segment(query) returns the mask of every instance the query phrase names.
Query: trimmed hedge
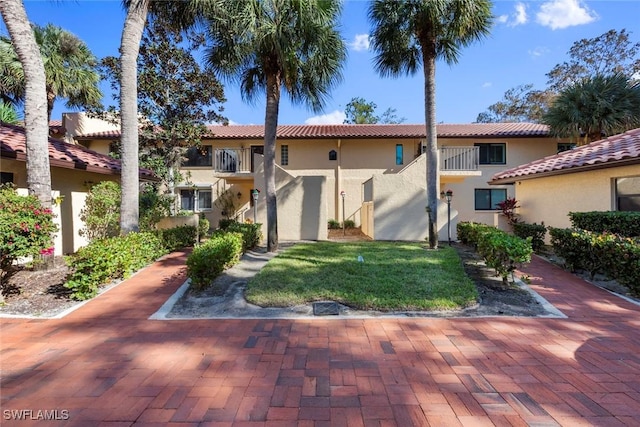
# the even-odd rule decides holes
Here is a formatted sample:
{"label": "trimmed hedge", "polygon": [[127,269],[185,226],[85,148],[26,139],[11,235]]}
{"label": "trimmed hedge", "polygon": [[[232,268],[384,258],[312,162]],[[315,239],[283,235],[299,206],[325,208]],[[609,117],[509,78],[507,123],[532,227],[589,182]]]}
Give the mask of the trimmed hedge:
{"label": "trimmed hedge", "polygon": [[607,232],[627,237],[635,237],[640,236],[640,212],[595,211],[590,212],[572,212],[568,214],[573,228],[586,230],[598,233],[603,233]]}
{"label": "trimmed hedge", "polygon": [[99,287],[114,280],[126,278],[138,270],[147,265],[167,252],[158,237],[152,233],[131,233],[125,236],[120,236],[95,240],[85,247],[81,248],[74,254],[65,259],[72,271],[68,276],[64,286],[72,290],[71,297],[78,300],[85,300],[97,295]]}
{"label": "trimmed hedge", "polygon": [[262,239],[263,235],[261,230],[262,224],[259,223],[255,224],[251,224],[234,222],[229,225],[226,229],[227,232],[232,232],[241,233],[243,240],[242,251],[245,252],[250,249],[252,249],[259,245]]}
{"label": "trimmed hedge", "polygon": [[565,267],[572,271],[581,270],[589,271],[592,279],[596,273],[600,272],[626,286],[634,296],[640,297],[640,238],[623,237],[607,233],[596,233],[583,230],[550,228],[551,242],[556,254],[564,260]]}
{"label": "trimmed hedge", "polygon": [[524,222],[517,222],[512,224],[514,234],[519,237],[523,239],[531,238],[532,249],[536,252],[540,252],[544,247],[544,243],[547,231],[544,223],[539,224],[535,223],[531,224]]}
{"label": "trimmed hedge", "polygon": [[485,260],[487,265],[495,269],[497,274],[501,276],[504,283],[508,283],[508,276],[513,273],[518,266],[531,260],[531,255],[533,251],[531,242],[533,238],[529,237],[525,239],[507,233],[494,227],[483,224],[464,222],[459,222],[457,226],[458,237],[463,243],[475,246],[478,252]]}
{"label": "trimmed hedge", "polygon": [[186,247],[193,247],[196,243],[199,231],[198,227],[188,225],[184,225],[168,229],[159,229],[155,231],[156,234],[168,252],[176,251]]}
{"label": "trimmed hedge", "polygon": [[194,249],[187,259],[187,272],[195,289],[200,290],[204,289],[209,286],[214,279],[227,268],[238,262],[242,253],[243,237],[241,233],[232,232],[216,233],[207,241]]}

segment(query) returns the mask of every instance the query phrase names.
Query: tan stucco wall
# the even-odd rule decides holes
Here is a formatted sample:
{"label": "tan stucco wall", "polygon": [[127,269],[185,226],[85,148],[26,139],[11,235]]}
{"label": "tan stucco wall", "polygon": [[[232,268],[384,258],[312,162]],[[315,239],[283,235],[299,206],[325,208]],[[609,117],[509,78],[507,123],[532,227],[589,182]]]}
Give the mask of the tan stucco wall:
{"label": "tan stucco wall", "polygon": [[[56,216],[55,220],[61,230],[55,238],[55,255],[74,253],[88,241],[78,233],[84,226],[79,218],[91,183],[96,183],[107,180],[119,181],[119,176],[99,174],[72,169],[52,167],[51,171],[52,197],[62,196],[61,204],[52,208]],[[4,172],[10,172],[14,174],[14,182],[18,189],[26,193],[27,186],[26,177],[26,163],[20,161],[1,159],[0,170]]]}
{"label": "tan stucco wall", "polygon": [[516,197],[520,202],[521,208],[517,210],[524,221],[531,223],[535,222],[539,223],[544,221],[545,225],[562,228],[570,227],[569,212],[604,211],[615,210],[615,194],[614,179],[623,177],[640,176],[640,165],[618,167],[551,176],[518,181],[515,186]]}

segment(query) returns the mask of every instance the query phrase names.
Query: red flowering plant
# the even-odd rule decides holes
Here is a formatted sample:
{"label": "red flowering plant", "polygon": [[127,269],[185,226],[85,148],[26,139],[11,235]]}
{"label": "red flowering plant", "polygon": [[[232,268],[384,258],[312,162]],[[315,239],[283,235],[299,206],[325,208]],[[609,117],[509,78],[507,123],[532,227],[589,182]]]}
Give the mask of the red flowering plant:
{"label": "red flowering plant", "polygon": [[520,220],[515,212],[515,209],[519,208],[517,200],[514,198],[507,198],[507,199],[497,204],[498,208],[502,211],[502,213],[507,219],[510,224],[515,224]]}
{"label": "red flowering plant", "polygon": [[53,214],[51,210],[43,208],[39,200],[34,196],[20,196],[12,185],[1,185],[0,190],[0,269],[0,288],[2,287],[4,279],[11,269],[12,264],[20,257],[24,257],[53,254],[53,235],[57,230],[57,226],[53,221]]}

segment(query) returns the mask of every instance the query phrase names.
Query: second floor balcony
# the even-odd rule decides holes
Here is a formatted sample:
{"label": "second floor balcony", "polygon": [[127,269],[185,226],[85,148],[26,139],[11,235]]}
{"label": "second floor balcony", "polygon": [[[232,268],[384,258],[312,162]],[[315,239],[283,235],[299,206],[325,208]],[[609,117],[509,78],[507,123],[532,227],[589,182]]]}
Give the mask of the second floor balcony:
{"label": "second floor balcony", "polygon": [[447,146],[439,148],[440,168],[441,172],[474,172],[479,170],[479,147],[473,146]]}
{"label": "second floor balcony", "polygon": [[253,171],[252,159],[254,150],[247,148],[226,148],[222,149],[215,149],[213,155],[213,165],[215,172],[222,173],[236,174],[249,173]]}

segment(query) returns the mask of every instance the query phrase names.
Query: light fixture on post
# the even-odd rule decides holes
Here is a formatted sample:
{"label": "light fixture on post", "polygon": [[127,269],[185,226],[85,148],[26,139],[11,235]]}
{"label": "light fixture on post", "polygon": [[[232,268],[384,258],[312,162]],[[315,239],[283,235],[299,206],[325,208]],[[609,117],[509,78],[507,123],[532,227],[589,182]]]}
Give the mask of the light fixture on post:
{"label": "light fixture on post", "polygon": [[257,189],[252,189],[251,191],[251,195],[253,200],[254,216],[254,224],[257,224],[257,203],[259,195],[259,190]]}
{"label": "light fixture on post", "polygon": [[343,231],[343,236],[346,235],[345,220],[345,199],[346,193],[344,190],[340,192],[340,195],[342,199],[342,207]]}
{"label": "light fixture on post", "polygon": [[447,225],[448,243],[450,247],[451,245],[451,203],[453,196],[453,192],[454,191],[450,190],[445,191],[447,192],[441,191],[440,196],[441,198],[446,200],[447,204],[448,212],[447,221]]}

